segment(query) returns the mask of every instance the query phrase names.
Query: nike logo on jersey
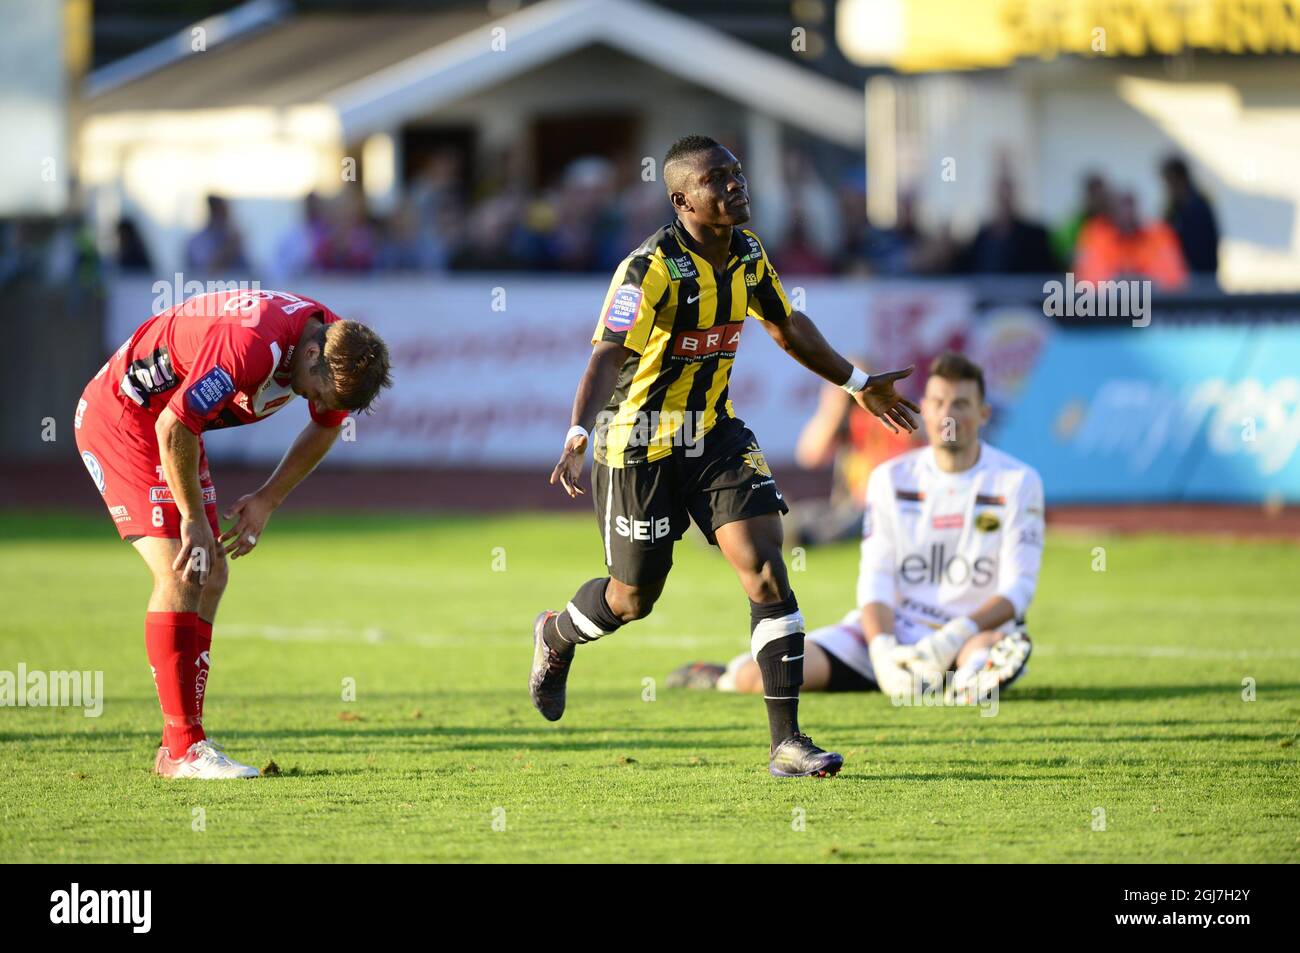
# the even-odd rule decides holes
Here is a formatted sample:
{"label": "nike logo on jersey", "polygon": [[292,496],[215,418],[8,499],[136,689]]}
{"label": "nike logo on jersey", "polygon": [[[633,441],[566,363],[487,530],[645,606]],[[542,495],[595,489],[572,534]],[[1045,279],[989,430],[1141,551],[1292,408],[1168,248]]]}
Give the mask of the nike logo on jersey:
{"label": "nike logo on jersey", "polygon": [[686,304],[691,304],[698,300],[701,297],[702,293],[701,291],[693,296],[688,296],[686,300]]}
{"label": "nike logo on jersey", "polygon": [[783,656],[781,659],[782,662],[789,662],[802,659],[804,658],[804,654],[800,654],[802,655],[791,657],[787,656]]}

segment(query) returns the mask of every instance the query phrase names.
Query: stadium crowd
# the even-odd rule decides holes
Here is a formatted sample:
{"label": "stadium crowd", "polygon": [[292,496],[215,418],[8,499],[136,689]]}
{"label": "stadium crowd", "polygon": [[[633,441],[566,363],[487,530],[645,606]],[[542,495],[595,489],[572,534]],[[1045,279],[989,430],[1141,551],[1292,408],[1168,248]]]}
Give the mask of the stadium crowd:
{"label": "stadium crowd", "polygon": [[[434,155],[408,183],[401,201],[385,216],[369,211],[358,187],[327,199],[313,193],[303,200],[300,219],[277,238],[271,261],[253,261],[229,203],[218,195],[207,196],[207,221],[185,244],[186,273],[214,278],[251,274],[281,282],[312,273],[528,271],[570,273],[606,273],[668,217],[658,183],[620,182],[614,164],[597,156],[578,159],[549,187],[532,190],[515,184],[523,179],[488,175],[471,184],[455,155]],[[764,218],[761,234],[777,267],[787,274],[909,276],[1075,273],[1079,279],[1146,277],[1162,288],[1180,288],[1196,277],[1212,282],[1218,266],[1218,226],[1212,207],[1179,157],[1169,157],[1160,167],[1166,202],[1161,218],[1145,217],[1134,193],[1111,184],[1100,171],[1083,177],[1077,210],[1052,227],[1021,212],[1015,180],[1006,173],[993,182],[992,213],[969,238],[956,238],[948,226],[927,227],[913,193],[900,194],[896,224],[881,228],[868,219],[861,168],[836,180],[820,175],[807,155],[792,149],[784,157],[785,192]],[[97,242],[83,216],[72,212],[38,243],[54,245],[54,258],[34,249],[21,223],[8,223],[0,235],[0,285],[36,266],[47,272],[59,261],[64,274],[87,282],[103,267],[124,272],[153,272],[153,257],[135,222],[127,215],[116,223],[112,241]]]}

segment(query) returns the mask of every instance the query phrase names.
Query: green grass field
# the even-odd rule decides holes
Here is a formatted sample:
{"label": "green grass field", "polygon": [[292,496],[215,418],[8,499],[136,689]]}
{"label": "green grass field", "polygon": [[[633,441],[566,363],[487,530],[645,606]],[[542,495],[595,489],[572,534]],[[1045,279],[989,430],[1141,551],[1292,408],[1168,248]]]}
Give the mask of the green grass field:
{"label": "green grass field", "polygon": [[[276,516],[257,554],[236,564],[216,631],[206,716],[207,730],[241,761],[280,766],[280,776],[228,783],[167,782],[149,774],[160,721],[143,647],[142,612],[149,588],[146,570],[101,514],[0,516],[0,670],[102,669],[106,699],[100,718],[57,708],[0,708],[0,861],[49,861],[1297,861],[1300,848],[1300,548],[1290,544],[1051,535],[1030,626],[1037,650],[1028,674],[989,718],[976,709],[895,707],[881,695],[809,696],[801,718],[816,740],[845,754],[847,766],[836,780],[774,780],[767,775],[765,718],[757,698],[666,690],[662,677],[686,659],[727,659],[748,645],[747,602],[720,557],[689,539],[682,543],[667,592],[651,617],[578,654],[564,720],[552,726],[533,711],[525,689],[535,611],[564,604],[577,584],[603,570],[593,521],[575,517]],[[811,551],[793,583],[811,626],[834,622],[852,603],[856,547]],[[1095,546],[1105,546],[1106,572],[1092,571]],[[356,701],[342,701],[344,679],[355,679]],[[1246,678],[1255,679],[1256,700],[1242,700]]]}

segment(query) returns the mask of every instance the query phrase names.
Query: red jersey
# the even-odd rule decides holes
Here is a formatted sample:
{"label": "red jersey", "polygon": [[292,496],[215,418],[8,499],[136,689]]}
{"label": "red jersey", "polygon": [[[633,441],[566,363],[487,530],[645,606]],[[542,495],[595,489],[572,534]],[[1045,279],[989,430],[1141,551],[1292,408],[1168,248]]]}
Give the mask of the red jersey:
{"label": "red jersey", "polygon": [[[296,397],[291,388],[291,360],[307,322],[315,316],[328,325],[341,318],[317,301],[285,292],[258,289],[211,292],[193,297],[145,321],[95,376],[121,400],[156,418],[168,406],[182,423],[197,434],[207,430],[253,423],[277,411]],[[326,428],[337,426],[349,415],[342,411],[322,411],[308,402],[311,418]]]}

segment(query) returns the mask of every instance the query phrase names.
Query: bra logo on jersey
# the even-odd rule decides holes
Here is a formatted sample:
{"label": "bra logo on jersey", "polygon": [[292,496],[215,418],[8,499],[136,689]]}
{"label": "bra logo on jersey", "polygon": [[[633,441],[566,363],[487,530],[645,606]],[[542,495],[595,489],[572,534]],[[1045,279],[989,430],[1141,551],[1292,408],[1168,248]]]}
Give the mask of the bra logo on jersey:
{"label": "bra logo on jersey", "polygon": [[947,548],[944,544],[931,545],[928,554],[908,554],[899,565],[899,573],[903,581],[910,585],[963,585],[969,582],[977,587],[985,587],[995,579],[997,568],[997,558],[990,556],[980,556],[972,562],[960,553],[949,556]]}
{"label": "bra logo on jersey", "polygon": [[675,337],[672,354],[675,360],[697,361],[720,357],[734,357],[738,347],[743,327],[743,322],[733,322],[702,330],[691,330],[679,332]]}
{"label": "bra logo on jersey", "polygon": [[643,297],[643,290],[633,285],[624,285],[616,290],[604,317],[605,327],[612,331],[619,332],[625,331],[633,325]]}
{"label": "bra logo on jersey", "polygon": [[672,280],[679,280],[683,278],[698,278],[698,272],[690,255],[685,255],[675,258],[669,258],[665,257],[664,261]]}
{"label": "bra logo on jersey", "polygon": [[978,531],[985,533],[991,533],[997,531],[1001,525],[1000,521],[995,514],[988,512],[983,512],[978,515],[975,520],[975,526]]}
{"label": "bra logo on jersey", "polygon": [[757,260],[761,258],[763,253],[761,246],[757,240],[750,236],[745,236],[749,246],[750,251],[740,258],[740,262],[747,262]]}

